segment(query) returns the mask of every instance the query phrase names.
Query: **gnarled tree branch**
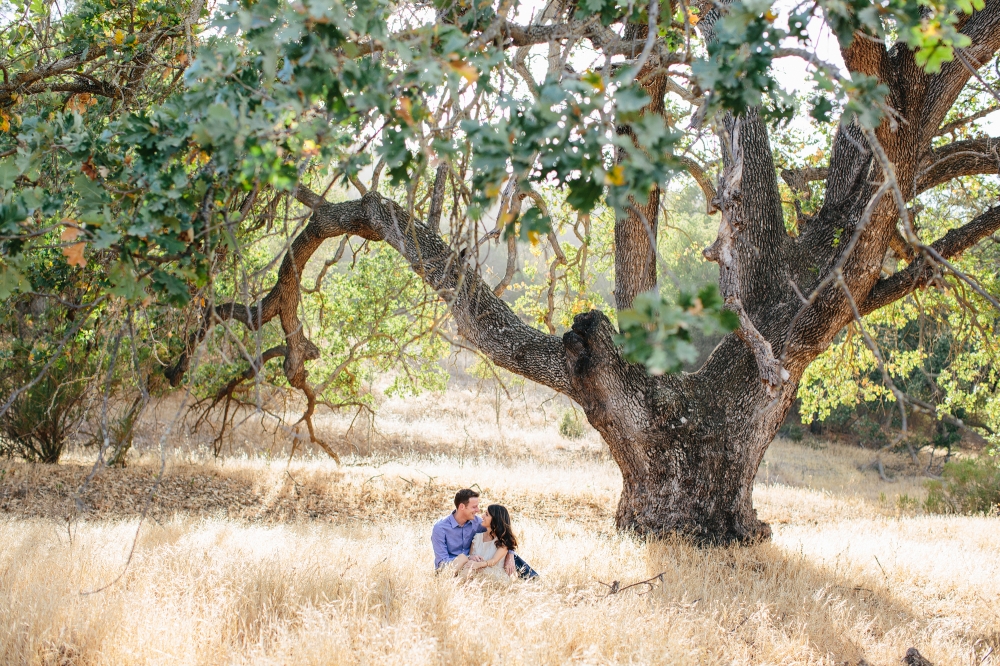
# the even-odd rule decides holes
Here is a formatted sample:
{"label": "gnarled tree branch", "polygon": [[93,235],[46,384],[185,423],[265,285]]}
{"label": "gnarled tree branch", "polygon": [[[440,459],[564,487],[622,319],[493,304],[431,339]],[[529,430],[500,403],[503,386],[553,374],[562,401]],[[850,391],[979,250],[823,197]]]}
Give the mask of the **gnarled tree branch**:
{"label": "gnarled tree branch", "polygon": [[996,174],[1000,169],[1000,138],[990,137],[982,137],[974,139],[956,141],[930,151],[924,159],[920,170],[917,175],[917,185],[915,194],[919,194],[958,177],[981,174]]}
{"label": "gnarled tree branch", "polygon": [[[877,282],[859,307],[863,315],[885,306],[928,284],[934,275],[937,266],[922,255],[902,270]],[[930,246],[944,259],[955,257],[1000,229],[1000,206],[990,209],[963,226],[950,231]]]}
{"label": "gnarled tree branch", "polygon": [[[41,82],[53,77],[74,74],[73,70],[83,65],[106,55],[106,49],[95,44],[83,50],[63,57],[53,62],[40,65],[30,70],[21,72],[0,84],[0,107],[8,106],[13,103],[13,94],[29,95],[52,91],[57,92],[87,93],[111,96],[117,88],[109,84],[87,86],[83,83],[54,83],[47,85]],[[136,33],[132,36],[135,44],[143,44],[153,41],[160,41],[179,29],[170,28],[165,30]]]}
{"label": "gnarled tree branch", "polygon": [[[911,196],[915,196],[958,177],[983,174],[994,174],[1000,171],[1000,137],[980,137],[979,138],[956,141],[929,151],[921,162],[921,167],[917,175],[917,185]],[[807,191],[809,182],[826,180],[830,171],[828,167],[806,167],[797,169],[784,169],[781,173],[782,178],[793,191]]]}
{"label": "gnarled tree branch", "polygon": [[716,190],[710,179],[705,172],[704,168],[696,160],[683,156],[678,159],[685,169],[694,179],[702,190],[706,200],[706,213],[710,215],[719,211],[715,204],[716,194]]}
{"label": "gnarled tree branch", "polygon": [[[275,317],[279,318],[286,337],[285,374],[293,387],[307,392],[305,361],[318,358],[319,350],[305,336],[297,315],[301,275],[308,260],[326,239],[346,234],[356,235],[371,241],[385,241],[402,254],[415,272],[449,304],[460,333],[488,355],[497,365],[559,391],[568,392],[570,387],[565,351],[561,339],[540,332],[523,323],[468,264],[468,258],[450,249],[441,238],[423,223],[410,217],[404,208],[372,191],[357,200],[333,204],[308,189],[300,187],[296,191],[297,200],[313,209],[313,215],[305,229],[294,240],[279,269],[277,283],[262,300],[251,306],[231,302],[208,310],[193,342],[200,341],[213,325],[227,319],[235,319],[254,331]],[[189,357],[185,352],[167,375],[173,385],[179,384],[188,367]]]}

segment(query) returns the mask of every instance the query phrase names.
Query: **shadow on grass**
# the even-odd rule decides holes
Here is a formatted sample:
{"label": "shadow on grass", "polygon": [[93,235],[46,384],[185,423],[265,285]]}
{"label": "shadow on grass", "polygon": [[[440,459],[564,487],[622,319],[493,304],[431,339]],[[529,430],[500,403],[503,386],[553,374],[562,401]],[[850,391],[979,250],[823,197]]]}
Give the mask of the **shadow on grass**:
{"label": "shadow on grass", "polygon": [[838,663],[857,664],[868,659],[880,664],[889,655],[894,663],[903,656],[907,647],[886,646],[891,651],[899,651],[897,655],[867,654],[862,645],[878,644],[895,629],[926,625],[927,621],[904,600],[897,597],[886,583],[849,564],[839,571],[816,565],[804,554],[791,553],[771,543],[747,547],[723,547],[699,548],[679,537],[648,543],[648,567],[652,574],[664,572],[663,583],[650,594],[654,604],[683,604],[715,619],[719,633],[744,643],[751,654],[757,652],[758,644],[772,646],[774,634],[782,634],[793,642],[798,639],[813,651]]}

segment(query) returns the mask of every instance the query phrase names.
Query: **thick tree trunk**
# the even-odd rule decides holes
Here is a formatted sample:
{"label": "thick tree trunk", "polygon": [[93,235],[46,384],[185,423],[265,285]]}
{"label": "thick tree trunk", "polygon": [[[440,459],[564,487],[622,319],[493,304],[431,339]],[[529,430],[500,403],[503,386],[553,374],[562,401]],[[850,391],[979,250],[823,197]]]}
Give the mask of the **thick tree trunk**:
{"label": "thick tree trunk", "polygon": [[572,328],[564,337],[572,370],[573,389],[589,420],[607,443],[623,475],[623,490],[615,518],[619,528],[649,534],[680,532],[701,540],[716,542],[753,541],[768,538],[770,528],[758,519],[752,504],[753,480],[765,451],[788,410],[794,391],[787,391],[778,399],[772,398],[760,383],[757,362],[745,343],[735,335],[729,336],[714,352],[700,372],[675,376],[650,377],[642,367],[626,363],[612,342],[613,327],[602,313],[596,311],[578,316]]}

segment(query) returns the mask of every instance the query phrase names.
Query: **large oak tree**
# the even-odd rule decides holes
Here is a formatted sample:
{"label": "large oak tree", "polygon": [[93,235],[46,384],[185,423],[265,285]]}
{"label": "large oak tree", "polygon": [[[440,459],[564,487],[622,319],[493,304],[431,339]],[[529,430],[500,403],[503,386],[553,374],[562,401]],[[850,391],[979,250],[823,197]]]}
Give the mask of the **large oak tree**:
{"label": "large oak tree", "polygon": [[[301,280],[310,259],[327,240],[347,236],[389,244],[448,305],[459,335],[498,365],[577,401],[608,446],[625,479],[616,517],[619,528],[652,534],[680,531],[713,541],[753,541],[771,533],[752,507],[752,483],[763,456],[793,402],[802,372],[850,322],[949,276],[979,288],[971,277],[957,274],[948,261],[1000,229],[1000,209],[992,206],[931,242],[922,242],[912,220],[915,199],[956,178],[998,172],[997,140],[983,135],[946,140],[992,107],[988,70],[1000,45],[1000,3],[808,2],[793,8],[786,27],[766,2],[622,5],[612,0],[558,1],[530,8],[512,3],[336,1],[229,5],[215,15],[216,32],[196,36],[207,15],[201,5],[176,4],[129,19],[120,8],[84,4],[63,21],[59,38],[31,50],[28,36],[6,51],[0,100],[8,130],[0,146],[4,253],[3,296],[30,289],[20,267],[34,239],[58,232],[75,264],[83,241],[102,253],[107,297],[195,305],[201,317],[188,347],[166,371],[174,385],[185,379],[195,347],[219,322],[239,322],[253,332],[280,321],[284,343],[248,354],[249,378],[267,361],[281,357],[286,381],[308,397],[307,426],[316,403],[308,365],[322,354],[300,323]],[[614,295],[618,326],[599,310],[580,314],[563,335],[539,330],[516,315],[502,297],[514,271],[518,236],[549,243],[557,260],[562,253],[539,192],[541,187],[558,190],[583,217],[602,204],[614,210]],[[718,237],[703,253],[719,266],[718,293],[727,315],[715,311],[711,290],[676,307],[657,296],[662,188],[679,171],[695,177],[719,223]],[[219,302],[211,277],[273,193],[289,193],[312,213],[290,236],[274,286],[260,300]],[[804,58],[818,85],[810,113],[820,122],[838,122],[825,165],[780,173],[792,192],[811,191],[813,211],[786,222],[770,134],[798,110],[775,79],[772,60]],[[700,316],[736,324],[697,371],[677,373],[676,344]],[[488,283],[479,263],[485,242],[507,237],[509,271],[496,286]],[[334,203],[318,192],[317,164],[354,185],[364,196]],[[822,61],[812,38],[820,22],[832,29],[846,68]],[[108,100],[104,124],[82,120],[91,97]],[[35,117],[17,109],[60,93],[61,110],[36,102]],[[57,181],[52,165],[62,163],[74,177]],[[374,148],[379,164],[364,168]]]}

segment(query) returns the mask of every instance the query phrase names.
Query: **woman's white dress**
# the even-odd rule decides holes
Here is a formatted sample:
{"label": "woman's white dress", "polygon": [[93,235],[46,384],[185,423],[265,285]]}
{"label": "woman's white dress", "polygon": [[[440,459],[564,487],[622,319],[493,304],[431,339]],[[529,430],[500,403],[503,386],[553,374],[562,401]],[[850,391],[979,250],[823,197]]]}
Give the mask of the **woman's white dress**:
{"label": "woman's white dress", "polygon": [[[474,538],[470,550],[470,556],[480,556],[487,562],[496,556],[497,548],[495,540],[485,541],[485,533],[477,533]],[[504,570],[504,561],[502,558],[497,564],[476,570],[472,572],[471,577],[476,578],[487,578],[501,582],[510,583],[510,578]]]}

